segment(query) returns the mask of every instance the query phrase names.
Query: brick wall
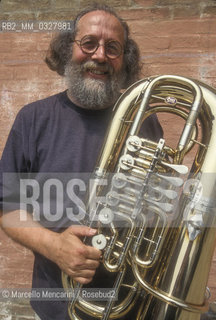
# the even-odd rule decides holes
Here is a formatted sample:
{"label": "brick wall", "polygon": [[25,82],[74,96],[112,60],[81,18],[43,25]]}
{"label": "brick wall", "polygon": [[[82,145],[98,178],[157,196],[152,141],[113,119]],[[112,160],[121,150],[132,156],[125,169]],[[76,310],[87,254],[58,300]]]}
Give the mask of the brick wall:
{"label": "brick wall", "polygon": [[[216,87],[215,59],[216,39],[216,2],[212,0],[201,1],[197,0],[122,0],[114,1],[105,1],[114,7],[129,24],[131,28],[131,33],[140,46],[143,64],[142,77],[159,74],[176,74],[195,78]],[[46,97],[65,88],[64,80],[59,77],[49,70],[43,62],[44,57],[53,33],[48,32],[16,32],[1,30],[0,35],[0,115],[0,155],[15,116],[20,108],[25,104],[38,99]],[[22,21],[64,21],[73,19],[73,15],[91,1],[47,0],[43,1],[17,0],[1,0],[0,5],[0,20],[6,22],[12,21],[18,23]],[[0,288],[13,287],[29,287],[31,280],[31,270],[33,258],[32,253],[10,240],[0,230]],[[0,308],[0,320],[12,319],[31,319],[31,315],[24,304],[19,304],[19,310],[9,303]],[[216,254],[213,261],[209,282],[212,291],[212,300],[216,300]]]}

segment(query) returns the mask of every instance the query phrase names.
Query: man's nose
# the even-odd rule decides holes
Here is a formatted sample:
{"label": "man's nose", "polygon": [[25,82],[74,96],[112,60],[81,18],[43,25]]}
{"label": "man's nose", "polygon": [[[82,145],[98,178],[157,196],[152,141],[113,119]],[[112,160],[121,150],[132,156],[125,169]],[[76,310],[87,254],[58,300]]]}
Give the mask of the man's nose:
{"label": "man's nose", "polygon": [[107,60],[105,49],[105,46],[102,44],[100,44],[97,49],[92,56],[92,59],[94,59],[100,62],[108,61]]}

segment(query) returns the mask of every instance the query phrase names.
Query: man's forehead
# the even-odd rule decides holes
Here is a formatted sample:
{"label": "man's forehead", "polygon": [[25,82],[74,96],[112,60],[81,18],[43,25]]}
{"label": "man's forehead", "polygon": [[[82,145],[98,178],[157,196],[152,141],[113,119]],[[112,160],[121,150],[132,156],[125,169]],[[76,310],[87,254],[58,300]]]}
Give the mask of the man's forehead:
{"label": "man's forehead", "polygon": [[82,17],[78,23],[78,32],[81,31],[88,31],[89,26],[92,28],[103,27],[108,30],[111,30],[116,33],[124,35],[124,31],[122,26],[120,22],[115,16],[108,12],[97,10],[98,11],[93,11],[86,14]]}

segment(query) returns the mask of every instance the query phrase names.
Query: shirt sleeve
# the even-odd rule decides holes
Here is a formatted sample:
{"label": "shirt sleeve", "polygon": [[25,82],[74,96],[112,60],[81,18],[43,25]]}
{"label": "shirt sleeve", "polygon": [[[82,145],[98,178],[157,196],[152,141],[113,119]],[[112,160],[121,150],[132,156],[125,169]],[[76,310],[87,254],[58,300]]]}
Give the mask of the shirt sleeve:
{"label": "shirt sleeve", "polygon": [[19,208],[19,183],[20,173],[24,173],[27,172],[27,163],[24,154],[23,128],[23,124],[22,115],[19,113],[16,118],[8,137],[4,150],[3,149],[2,157],[0,161],[0,208],[1,212],[6,212],[15,210]]}

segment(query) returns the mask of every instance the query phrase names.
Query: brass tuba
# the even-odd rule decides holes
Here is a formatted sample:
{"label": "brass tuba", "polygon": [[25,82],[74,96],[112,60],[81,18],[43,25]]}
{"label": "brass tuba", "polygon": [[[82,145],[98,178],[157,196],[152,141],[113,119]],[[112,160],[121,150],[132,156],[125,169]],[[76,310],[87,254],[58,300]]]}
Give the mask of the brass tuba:
{"label": "brass tuba", "polygon": [[[63,287],[73,293],[73,298],[69,304],[69,316],[74,320],[90,318],[107,320],[123,318],[145,320],[198,320],[207,307],[206,287],[215,243],[216,234],[215,230],[216,214],[215,196],[216,192],[216,128],[215,124],[216,110],[216,90],[198,81],[180,76],[164,75],[141,80],[130,87],[119,99],[114,108],[114,114],[93,175],[93,182],[89,192],[87,206],[88,217],[84,223],[98,228],[99,232],[92,240],[92,245],[103,250],[103,263],[91,284],[84,288],[62,272]],[[184,120],[184,125],[178,141],[174,147],[167,144],[166,139],[152,141],[142,136],[142,127],[145,119],[155,113],[170,113]],[[194,160],[188,173],[184,158],[194,150]],[[100,281],[104,277],[108,293]],[[90,299],[85,297],[85,292],[89,293]],[[102,299],[102,293],[106,298]]]}

